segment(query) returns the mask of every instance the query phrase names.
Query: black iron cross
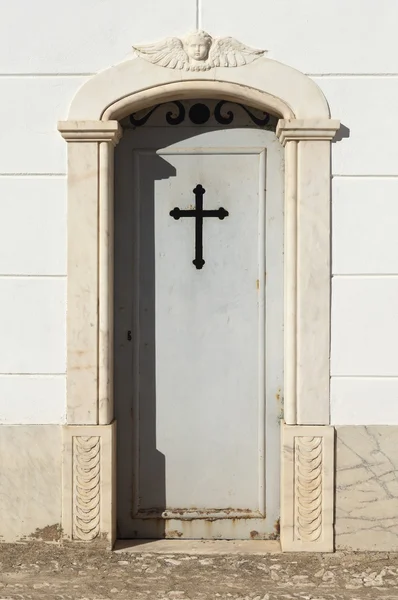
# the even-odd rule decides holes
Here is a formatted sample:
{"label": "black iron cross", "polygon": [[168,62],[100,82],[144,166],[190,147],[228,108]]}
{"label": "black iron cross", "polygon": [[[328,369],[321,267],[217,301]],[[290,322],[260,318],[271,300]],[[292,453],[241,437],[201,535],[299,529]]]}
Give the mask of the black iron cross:
{"label": "black iron cross", "polygon": [[203,197],[206,191],[199,183],[192,192],[195,194],[195,210],[182,210],[176,206],[170,213],[170,215],[177,220],[183,217],[195,217],[195,259],[192,261],[196,268],[197,269],[201,269],[205,263],[203,256],[203,217],[218,217],[221,221],[230,214],[223,207],[215,210],[203,210]]}

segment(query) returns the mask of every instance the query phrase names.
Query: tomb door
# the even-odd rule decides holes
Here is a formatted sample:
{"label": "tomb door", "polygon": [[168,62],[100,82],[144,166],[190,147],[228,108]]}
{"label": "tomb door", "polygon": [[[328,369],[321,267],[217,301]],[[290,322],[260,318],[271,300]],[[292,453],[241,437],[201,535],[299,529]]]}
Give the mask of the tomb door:
{"label": "tomb door", "polygon": [[161,538],[226,539],[267,538],[274,534],[279,511],[279,422],[281,411],[283,363],[283,153],[274,133],[275,118],[250,108],[223,102],[200,100],[169,103],[135,114],[122,123],[126,131],[116,153],[115,190],[115,397],[118,438],[118,536],[122,538]]}

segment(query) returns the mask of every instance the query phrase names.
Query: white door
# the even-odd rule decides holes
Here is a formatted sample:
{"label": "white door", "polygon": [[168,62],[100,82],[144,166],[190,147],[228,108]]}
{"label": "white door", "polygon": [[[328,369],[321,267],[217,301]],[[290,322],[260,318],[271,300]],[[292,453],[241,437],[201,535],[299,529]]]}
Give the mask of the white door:
{"label": "white door", "polygon": [[[118,536],[125,538],[265,538],[274,535],[279,512],[279,426],[283,361],[283,154],[274,132],[254,125],[249,115],[259,113],[235,105],[234,125],[214,121],[215,102],[201,102],[214,116],[204,126],[189,119],[174,125],[162,121],[162,107],[138,128],[127,128],[116,155],[115,196],[115,398],[118,433]],[[193,114],[192,107],[199,104],[185,102],[184,113]]]}

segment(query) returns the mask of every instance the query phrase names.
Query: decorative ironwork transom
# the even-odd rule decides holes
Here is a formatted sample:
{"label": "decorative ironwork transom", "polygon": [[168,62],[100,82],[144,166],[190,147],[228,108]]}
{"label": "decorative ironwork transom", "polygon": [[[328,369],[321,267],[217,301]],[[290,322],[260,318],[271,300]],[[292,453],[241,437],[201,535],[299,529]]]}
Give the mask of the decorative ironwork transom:
{"label": "decorative ironwork transom", "polygon": [[128,127],[141,127],[145,125],[158,127],[165,126],[179,126],[232,127],[255,127],[276,132],[276,125],[279,118],[274,115],[245,105],[224,100],[202,100],[198,101],[186,100],[174,100],[139,111],[130,115],[123,124]]}

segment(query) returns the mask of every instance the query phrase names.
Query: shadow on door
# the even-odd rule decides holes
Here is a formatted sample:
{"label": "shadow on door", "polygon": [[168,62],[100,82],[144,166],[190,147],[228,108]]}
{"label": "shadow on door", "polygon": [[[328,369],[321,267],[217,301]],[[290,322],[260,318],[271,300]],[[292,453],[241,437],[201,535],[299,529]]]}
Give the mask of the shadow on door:
{"label": "shadow on door", "polygon": [[[156,416],[155,271],[155,208],[154,204],[156,181],[177,175],[173,166],[152,152],[150,157],[133,155],[123,143],[123,138],[115,154],[115,176],[114,275],[114,387],[118,453],[117,466],[117,534],[119,538],[155,537],[162,538],[165,534],[164,520],[159,516],[166,509],[165,456],[157,450],[156,437]],[[145,169],[145,181],[139,179],[139,172]]]}

